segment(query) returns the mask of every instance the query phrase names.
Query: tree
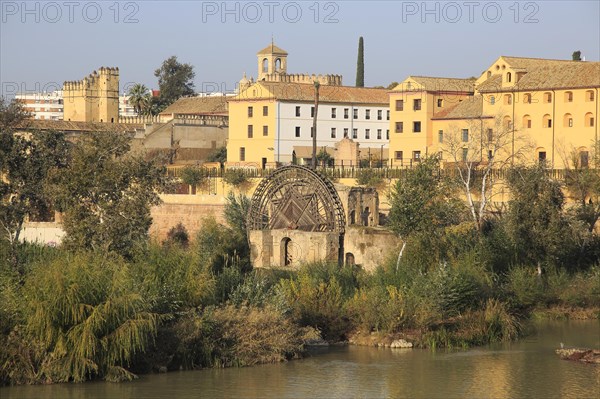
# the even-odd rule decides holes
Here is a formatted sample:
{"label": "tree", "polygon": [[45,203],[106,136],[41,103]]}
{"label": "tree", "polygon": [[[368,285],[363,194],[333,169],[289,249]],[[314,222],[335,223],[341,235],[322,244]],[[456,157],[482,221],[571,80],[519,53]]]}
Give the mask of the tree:
{"label": "tree", "polygon": [[51,170],[48,186],[57,208],[64,213],[63,225],[66,235],[63,244],[69,248],[79,249],[86,248],[98,249],[105,252],[112,251],[128,257],[136,243],[147,238],[147,233],[151,224],[150,207],[161,203],[158,194],[165,184],[167,179],[164,170],[142,156],[130,154],[130,138],[124,134],[102,132],[83,137],[74,146],[70,163],[64,170]]}
{"label": "tree", "polygon": [[207,162],[219,162],[222,166],[227,160],[227,148],[228,147],[224,146],[216,149],[211,152],[207,157]]}
{"label": "tree", "polygon": [[133,105],[135,112],[139,115],[145,115],[150,113],[151,100],[151,96],[148,89],[145,85],[138,83],[131,87],[127,94],[129,102]]}
{"label": "tree", "polygon": [[186,96],[194,95],[194,84],[193,80],[195,76],[192,65],[179,63],[176,56],[172,56],[163,62],[160,68],[155,71],[155,75],[158,79],[161,107],[167,107],[181,97]]}
{"label": "tree", "polygon": [[[443,132],[440,145],[445,159],[450,162],[449,166],[455,170],[461,187],[466,198],[470,214],[477,227],[481,231],[487,218],[489,205],[495,193],[494,188],[497,182],[492,176],[492,172],[504,169],[521,159],[530,147],[525,136],[514,129],[512,122],[500,115],[492,119],[482,117],[467,120],[466,124],[460,126],[454,125],[447,131]],[[474,191],[478,192],[477,199]]]}
{"label": "tree", "polygon": [[389,215],[389,228],[404,241],[398,257],[397,268],[400,262],[406,243],[407,238],[414,234],[424,234],[433,238],[441,228],[458,222],[460,205],[457,200],[452,199],[453,190],[450,184],[440,176],[439,160],[436,156],[422,161],[414,168],[409,170],[397,181],[390,194],[391,209]]}
{"label": "tree", "polygon": [[589,232],[592,233],[597,222],[600,218],[600,172],[598,168],[600,164],[598,157],[598,144],[596,144],[592,157],[592,164],[590,168],[582,160],[582,156],[577,150],[573,149],[569,152],[565,160],[565,184],[568,192],[575,202],[574,211],[576,218],[583,222],[586,226]]}
{"label": "tree", "polygon": [[29,115],[17,100],[7,104],[0,98],[0,177],[0,224],[3,235],[13,248],[19,242],[20,234],[26,216],[41,217],[51,212],[51,206],[44,189],[44,183],[51,168],[61,169],[66,165],[69,149],[63,133],[51,132],[16,133],[17,127],[24,122]]}
{"label": "tree", "polygon": [[516,167],[510,170],[508,177],[508,185],[513,197],[509,202],[509,208],[504,217],[504,226],[513,245],[515,260],[524,263],[537,264],[538,273],[541,273],[541,263],[557,264],[564,253],[568,251],[568,241],[571,235],[567,221],[563,213],[564,197],[559,182],[550,179],[543,165],[539,164],[532,167]]}
{"label": "tree", "polygon": [[323,166],[327,166],[333,159],[333,158],[323,147],[318,153],[316,157],[317,161],[323,165]]}
{"label": "tree", "polygon": [[395,87],[399,85],[399,83],[395,81],[391,82],[386,88],[387,90],[391,90],[395,88]]}
{"label": "tree", "polygon": [[356,87],[364,87],[364,41],[362,35],[359,39],[358,52],[357,64],[356,81]]}
{"label": "tree", "polygon": [[572,54],[572,60],[575,61],[582,61],[581,55],[581,51],[577,50],[579,51],[574,51]]}

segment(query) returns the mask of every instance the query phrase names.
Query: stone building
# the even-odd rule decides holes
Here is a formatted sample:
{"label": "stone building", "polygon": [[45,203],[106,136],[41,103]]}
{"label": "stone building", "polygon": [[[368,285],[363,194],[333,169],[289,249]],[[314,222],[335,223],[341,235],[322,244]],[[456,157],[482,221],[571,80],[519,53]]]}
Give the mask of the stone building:
{"label": "stone building", "polygon": [[66,121],[89,122],[103,122],[114,123],[118,122],[119,114],[119,68],[101,67],[99,71],[95,71],[88,76],[78,81],[68,81],[63,83],[63,119]]}

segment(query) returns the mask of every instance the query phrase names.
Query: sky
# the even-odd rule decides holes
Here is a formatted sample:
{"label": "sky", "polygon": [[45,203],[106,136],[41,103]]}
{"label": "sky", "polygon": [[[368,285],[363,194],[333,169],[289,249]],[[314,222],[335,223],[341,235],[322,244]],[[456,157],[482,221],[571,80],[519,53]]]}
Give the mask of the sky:
{"label": "sky", "polygon": [[245,71],[249,77],[257,75],[257,52],[273,41],[288,52],[288,73],[342,74],[344,85],[354,85],[359,36],[364,36],[365,86],[387,85],[411,75],[454,77],[478,76],[501,55],[563,59],[570,59],[573,51],[580,50],[587,61],[598,61],[600,57],[600,1],[469,1],[441,2],[403,1],[253,1],[249,2],[197,1],[12,1],[0,0],[0,95],[9,97],[16,92],[34,92],[59,88],[64,80],[79,80],[102,66],[119,67],[121,92],[135,83],[142,83],[151,88],[159,86],[153,73],[167,57],[175,55],[179,61],[194,65],[196,92],[233,91]]}

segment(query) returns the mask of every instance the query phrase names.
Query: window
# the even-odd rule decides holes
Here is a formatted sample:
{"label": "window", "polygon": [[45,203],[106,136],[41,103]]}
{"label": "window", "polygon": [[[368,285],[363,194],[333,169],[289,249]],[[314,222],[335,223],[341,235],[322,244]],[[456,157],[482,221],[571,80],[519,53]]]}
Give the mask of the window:
{"label": "window", "polygon": [[582,168],[586,168],[589,167],[589,152],[587,151],[580,151],[580,165]]}
{"label": "window", "polygon": [[493,105],[495,104],[495,96],[490,96],[490,104]]}
{"label": "window", "polygon": [[441,99],[437,99],[437,107],[443,107],[443,99],[439,98]]}
{"label": "window", "polygon": [[358,119],[358,109],[353,109],[353,119]]}
{"label": "window", "polygon": [[590,90],[586,91],[586,101],[594,101],[594,92],[593,90]]}
{"label": "window", "polygon": [[295,129],[295,137],[300,137],[301,132],[301,128],[298,126],[296,126]]}
{"label": "window", "polygon": [[404,100],[396,100],[396,105],[395,107],[396,111],[403,111]]}
{"label": "window", "polygon": [[395,125],[395,132],[398,133],[403,133],[403,122],[396,122]]}
{"label": "window", "polygon": [[573,93],[571,91],[567,91],[566,93],[565,91],[565,102],[573,102]]}
{"label": "window", "polygon": [[462,151],[462,161],[465,162],[467,161],[468,157],[468,148],[463,148]]}
{"label": "window", "polygon": [[240,147],[239,155],[240,159],[240,161],[245,161],[245,147]]}
{"label": "window", "polygon": [[390,112],[388,109],[386,112],[386,120],[388,120],[389,122],[390,118]]}
{"label": "window", "polygon": [[552,101],[552,93],[548,92],[547,92],[543,94],[544,102],[545,103],[551,103]]}
{"label": "window", "polygon": [[253,136],[253,125],[248,125],[247,131],[248,133],[248,138],[252,138]]}
{"label": "window", "polygon": [[370,139],[370,129],[365,129],[365,139],[368,139],[366,140]]}
{"label": "window", "polygon": [[444,136],[443,130],[439,130],[438,133],[438,141],[439,143],[443,143],[443,134]]}
{"label": "window", "polygon": [[421,132],[421,122],[419,121],[414,121],[413,124],[413,132],[416,133]]}
{"label": "window", "polygon": [[512,80],[512,76],[511,72],[507,72],[506,76],[506,80],[509,84]]}
{"label": "window", "polygon": [[311,131],[310,136],[312,139],[314,136],[314,127],[311,126],[311,130],[309,131]]}
{"label": "window", "polygon": [[413,151],[413,160],[415,161],[419,161],[421,157],[420,158],[421,152],[422,151]]}
{"label": "window", "polygon": [[523,128],[530,129],[531,127],[531,119],[529,115],[524,115],[523,118]]}
{"label": "window", "polygon": [[336,118],[336,108],[332,108],[331,111],[331,118]]}
{"label": "window", "polygon": [[524,93],[524,100],[523,100],[525,104],[531,104],[532,102],[532,97],[530,93],[526,93],[525,95]]}
{"label": "window", "polygon": [[346,108],[344,110],[344,119],[348,119],[349,117],[349,110],[350,109]]}
{"label": "window", "polygon": [[551,119],[549,114],[545,114],[543,117],[543,121],[542,126],[545,128],[551,128],[552,126],[552,119]]}
{"label": "window", "polygon": [[462,137],[462,141],[464,142],[468,142],[469,140],[469,130],[467,129],[462,129],[461,133]]}
{"label": "window", "polygon": [[377,110],[377,120],[382,120],[382,110]]}
{"label": "window", "polygon": [[295,111],[295,115],[296,117],[300,117],[301,116],[300,107],[301,106],[296,106]]}
{"label": "window", "polygon": [[357,139],[358,137],[358,129],[354,128],[353,130],[352,137],[353,139]]}
{"label": "window", "polygon": [[589,112],[585,114],[585,127],[593,127],[594,125],[594,118],[592,113],[590,112]]}
{"label": "window", "polygon": [[336,138],[336,128],[331,128],[331,138]]}
{"label": "window", "polygon": [[413,102],[413,110],[418,111],[416,110],[421,110],[421,99],[414,99]]}
{"label": "window", "polygon": [[269,126],[265,125],[263,127],[263,136],[268,136],[268,127]]}
{"label": "window", "polygon": [[386,129],[386,140],[389,140],[389,129]]}
{"label": "window", "polygon": [[349,136],[349,130],[348,128],[344,128],[344,138],[348,138]]}
{"label": "window", "polygon": [[538,160],[541,164],[542,163],[546,161],[546,153],[545,151],[542,151],[538,152]]}
{"label": "window", "polygon": [[504,104],[507,105],[511,105],[512,103],[512,98],[511,94],[505,94],[504,97]]}
{"label": "window", "polygon": [[488,159],[490,159],[490,161],[493,157],[493,152],[492,150],[488,150]]}
{"label": "window", "polygon": [[268,116],[268,106],[263,106],[263,116]]}
{"label": "window", "polygon": [[571,114],[568,113],[564,115],[563,122],[563,126],[566,127],[573,127],[573,119]]}
{"label": "window", "polygon": [[311,118],[314,117],[315,111],[315,107],[313,107],[315,106],[311,107]]}
{"label": "window", "polygon": [[398,160],[402,160],[403,158],[403,151],[395,151],[395,159]]}
{"label": "window", "polygon": [[250,106],[248,108],[248,117],[253,117],[253,108],[254,107]]}
{"label": "window", "polygon": [[377,138],[378,140],[382,139],[382,129],[377,129]]}
{"label": "window", "polygon": [[366,120],[370,120],[370,109],[366,109],[368,110],[365,110],[365,118]]}

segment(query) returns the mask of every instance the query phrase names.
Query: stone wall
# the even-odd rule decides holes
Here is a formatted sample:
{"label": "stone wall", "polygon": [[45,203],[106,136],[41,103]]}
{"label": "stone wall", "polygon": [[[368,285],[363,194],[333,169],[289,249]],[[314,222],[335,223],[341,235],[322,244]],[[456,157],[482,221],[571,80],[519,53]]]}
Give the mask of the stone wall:
{"label": "stone wall", "polygon": [[355,264],[359,265],[367,271],[372,272],[376,267],[380,265],[391,255],[397,255],[401,241],[397,236],[384,228],[366,227],[355,227],[349,226],[346,230],[344,241],[344,259],[346,263],[352,263],[347,261],[353,258]]}

